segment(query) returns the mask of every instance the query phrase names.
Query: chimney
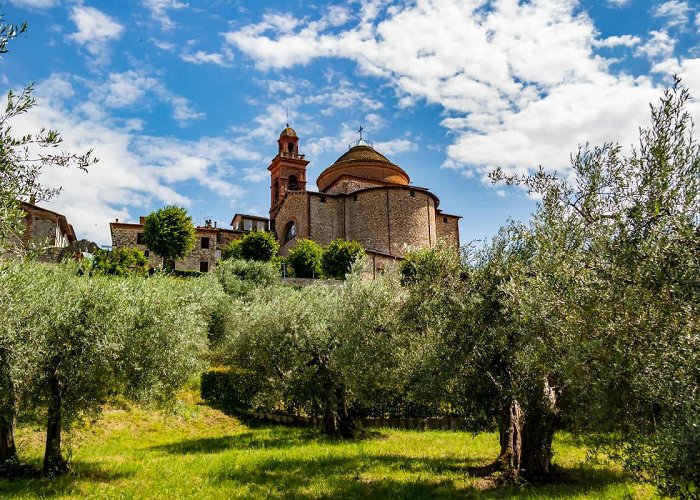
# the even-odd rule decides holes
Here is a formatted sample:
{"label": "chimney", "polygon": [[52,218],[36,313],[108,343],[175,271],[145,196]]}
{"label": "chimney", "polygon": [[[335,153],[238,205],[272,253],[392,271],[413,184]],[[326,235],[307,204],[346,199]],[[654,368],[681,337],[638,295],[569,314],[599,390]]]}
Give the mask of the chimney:
{"label": "chimney", "polygon": [[119,219],[117,217],[115,220],[115,223],[119,223]]}
{"label": "chimney", "polygon": [[217,228],[217,221],[214,221],[214,228]]}
{"label": "chimney", "polygon": [[139,219],[139,224],[144,225],[146,221],[146,216],[140,216]]}

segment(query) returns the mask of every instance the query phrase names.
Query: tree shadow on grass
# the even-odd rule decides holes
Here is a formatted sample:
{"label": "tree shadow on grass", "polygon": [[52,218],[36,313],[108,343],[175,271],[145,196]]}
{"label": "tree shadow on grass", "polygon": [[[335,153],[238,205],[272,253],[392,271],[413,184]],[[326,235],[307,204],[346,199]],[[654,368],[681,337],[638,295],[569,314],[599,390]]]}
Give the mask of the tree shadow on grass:
{"label": "tree shadow on grass", "polygon": [[68,474],[55,478],[45,478],[38,475],[38,466],[33,468],[37,473],[31,477],[16,478],[12,480],[0,479],[0,498],[7,498],[29,495],[33,497],[49,498],[74,494],[79,491],[81,483],[104,483],[132,477],[135,473],[126,471],[116,471],[107,469],[101,464],[92,462],[72,461],[70,465],[70,470]]}
{"label": "tree shadow on grass", "polygon": [[365,432],[359,439],[348,441],[331,439],[325,436],[315,429],[307,428],[290,428],[272,425],[272,426],[260,427],[253,431],[213,438],[202,438],[179,441],[171,444],[154,446],[150,449],[173,454],[215,453],[232,450],[271,449],[282,449],[296,447],[316,443],[326,446],[334,446],[370,439],[382,439],[384,435],[376,431]]}
{"label": "tree shadow on grass", "polygon": [[551,484],[533,485],[494,485],[468,473],[478,465],[476,460],[453,458],[417,458],[387,454],[369,454],[365,456],[327,456],[304,459],[278,456],[256,461],[249,464],[238,464],[231,470],[221,470],[215,478],[224,484],[228,483],[237,488],[244,487],[253,494],[272,497],[297,498],[321,497],[360,498],[562,498],[580,495],[603,496],[610,485],[626,483],[627,477],[613,471],[593,468],[559,469]]}

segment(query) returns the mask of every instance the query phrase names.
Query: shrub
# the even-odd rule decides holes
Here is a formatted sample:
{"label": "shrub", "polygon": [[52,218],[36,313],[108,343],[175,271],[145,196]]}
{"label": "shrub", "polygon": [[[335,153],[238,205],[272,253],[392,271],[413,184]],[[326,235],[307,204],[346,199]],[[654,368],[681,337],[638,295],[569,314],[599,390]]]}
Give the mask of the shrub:
{"label": "shrub", "polygon": [[352,265],[364,257],[364,250],[360,243],[356,241],[346,241],[342,239],[334,239],[324,250],[322,260],[322,268],[325,276],[340,279],[345,279],[346,274],[351,271]]}
{"label": "shrub", "polygon": [[301,278],[317,278],[322,276],[322,257],[323,251],[320,245],[314,241],[309,239],[301,239],[294,248],[290,250],[288,259],[294,271],[295,276]]}
{"label": "shrub", "polygon": [[218,279],[226,294],[232,297],[243,297],[256,287],[263,287],[271,285],[275,283],[279,280],[279,272],[277,266],[272,263],[241,260],[228,260],[220,262],[214,274]]}
{"label": "shrub", "polygon": [[279,249],[279,244],[272,233],[264,231],[252,231],[240,239],[240,251],[242,259],[268,262],[275,257]]}
{"label": "shrub", "polygon": [[148,260],[140,250],[135,248],[120,248],[110,252],[99,249],[94,253],[93,272],[98,274],[102,274],[122,276],[127,276],[131,274],[145,276],[148,271]]}
{"label": "shrub", "polygon": [[237,239],[230,242],[227,246],[223,248],[222,253],[222,258],[225,260],[238,259],[242,259],[241,244],[241,239]]}

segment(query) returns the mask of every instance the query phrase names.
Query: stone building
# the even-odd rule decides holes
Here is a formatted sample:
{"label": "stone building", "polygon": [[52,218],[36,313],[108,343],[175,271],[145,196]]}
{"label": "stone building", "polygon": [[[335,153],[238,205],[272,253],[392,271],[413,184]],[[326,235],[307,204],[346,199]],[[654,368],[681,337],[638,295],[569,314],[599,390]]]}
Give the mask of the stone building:
{"label": "stone building", "polygon": [[51,262],[55,261],[62,250],[69,245],[77,240],[73,226],[69,223],[64,215],[38,206],[32,203],[19,202],[21,210],[26,214],[23,219],[24,231],[20,237],[11,242],[11,246],[28,250],[38,250],[38,260]]}
{"label": "stone building", "polygon": [[284,255],[302,238],[309,238],[324,245],[337,238],[359,241],[366,250],[369,268],[374,273],[383,270],[388,262],[402,258],[408,248],[434,247],[441,238],[458,249],[459,241],[458,216],[445,213],[440,210],[438,197],[426,188],[411,185],[409,175],[401,168],[373,148],[371,144],[361,139],[319,175],[317,181],[318,191],[307,190],[306,168],[309,162],[299,151],[299,139],[295,131],[287,126],[278,138],[278,152],[268,168],[271,176],[271,198],[270,219]]}
{"label": "stone building", "polygon": [[[207,221],[205,225],[196,227],[197,240],[194,248],[187,256],[175,262],[175,270],[207,272],[215,268],[217,261],[221,259],[221,251],[232,241],[242,236],[252,230],[269,230],[269,220],[262,217],[236,213],[231,223],[233,229],[218,228],[215,222],[212,226],[211,221]],[[138,223],[124,223],[117,220],[110,224],[110,229],[113,249],[126,247],[131,248],[136,248],[143,251],[148,260],[149,267],[154,268],[160,267],[163,263],[163,258],[147,250],[142,240],[145,217],[141,216]]]}

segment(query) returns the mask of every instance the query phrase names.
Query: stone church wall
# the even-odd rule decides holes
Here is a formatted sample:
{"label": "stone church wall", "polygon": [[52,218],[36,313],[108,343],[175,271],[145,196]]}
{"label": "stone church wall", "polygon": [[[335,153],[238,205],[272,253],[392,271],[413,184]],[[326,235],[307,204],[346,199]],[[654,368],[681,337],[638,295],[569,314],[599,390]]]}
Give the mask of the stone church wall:
{"label": "stone church wall", "polygon": [[348,178],[344,179],[338,181],[324,192],[330,194],[346,194],[372,187],[375,187],[383,185],[381,182],[361,179]]}
{"label": "stone church wall", "polygon": [[389,254],[402,256],[407,248],[428,247],[434,246],[436,241],[435,218],[435,203],[433,197],[421,190],[401,189],[388,189],[391,226],[391,246]]}
{"label": "stone church wall", "polygon": [[436,217],[436,222],[437,236],[439,240],[445,240],[457,250],[459,247],[459,217],[451,215],[438,213]]}
{"label": "stone church wall", "polygon": [[353,194],[347,196],[345,209],[346,239],[351,240],[356,240],[362,244],[366,250],[372,250],[384,253],[389,253],[389,218],[386,189],[374,189]]}
{"label": "stone church wall", "polygon": [[[287,255],[290,248],[295,245],[298,239],[309,237],[308,218],[308,205],[310,196],[308,192],[288,192],[280,208],[275,217],[275,231],[277,238],[281,245],[280,252],[281,255]],[[295,221],[297,228],[297,237],[287,243],[284,238],[287,224],[291,221]]]}
{"label": "stone church wall", "polygon": [[343,222],[343,208],[344,201],[342,198],[313,194],[309,195],[311,225],[310,238],[322,245],[326,245],[336,238],[343,238],[344,233]]}

